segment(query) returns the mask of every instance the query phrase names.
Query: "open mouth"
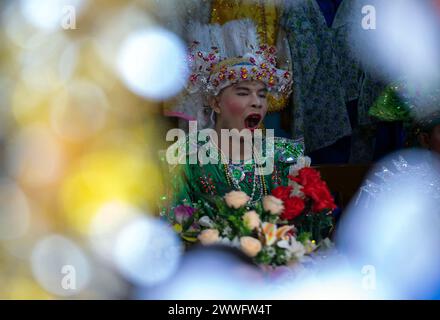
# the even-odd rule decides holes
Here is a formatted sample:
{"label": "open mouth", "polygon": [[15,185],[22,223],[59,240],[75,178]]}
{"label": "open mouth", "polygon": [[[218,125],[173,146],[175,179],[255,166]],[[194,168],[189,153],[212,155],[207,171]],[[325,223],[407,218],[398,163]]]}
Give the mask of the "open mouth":
{"label": "open mouth", "polygon": [[245,118],[245,128],[254,130],[253,129],[257,128],[262,118],[261,115],[257,114],[251,114]]}

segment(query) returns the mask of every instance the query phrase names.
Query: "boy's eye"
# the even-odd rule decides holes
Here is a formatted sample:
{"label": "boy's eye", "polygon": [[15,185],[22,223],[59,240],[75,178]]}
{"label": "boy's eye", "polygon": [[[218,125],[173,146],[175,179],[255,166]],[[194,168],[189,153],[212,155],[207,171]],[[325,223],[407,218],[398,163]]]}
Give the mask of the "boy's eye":
{"label": "boy's eye", "polygon": [[245,96],[249,94],[242,92],[238,92],[240,93],[236,93],[240,96]]}
{"label": "boy's eye", "polygon": [[260,94],[259,97],[263,98],[267,98],[267,94]]}

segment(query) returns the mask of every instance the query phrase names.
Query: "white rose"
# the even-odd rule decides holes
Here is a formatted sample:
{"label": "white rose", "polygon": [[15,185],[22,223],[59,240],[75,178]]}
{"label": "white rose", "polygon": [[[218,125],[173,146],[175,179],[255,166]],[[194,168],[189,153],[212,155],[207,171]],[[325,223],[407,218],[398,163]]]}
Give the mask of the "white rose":
{"label": "white rose", "polygon": [[295,165],[291,165],[289,169],[289,174],[293,176],[296,176],[300,170],[306,167],[310,167],[311,163],[311,158],[306,156],[299,156]]}
{"label": "white rose", "polygon": [[210,245],[215,243],[219,241],[219,231],[215,229],[205,229],[207,230],[203,230],[198,236],[198,238],[203,245]]}
{"label": "white rose", "polygon": [[212,228],[214,225],[212,220],[207,216],[204,216],[199,219],[199,223],[200,225],[205,227]]}
{"label": "white rose", "polygon": [[252,211],[254,210],[246,212],[243,216],[243,220],[246,226],[251,230],[253,230],[259,227],[260,223],[260,219],[258,214],[254,211]]}
{"label": "white rose", "polygon": [[228,206],[237,209],[243,206],[249,201],[250,197],[245,193],[241,191],[231,191],[224,196],[226,202]]}
{"label": "white rose", "polygon": [[290,242],[289,240],[282,240],[277,243],[277,246],[284,249],[288,250],[291,254],[295,255],[296,258],[301,259],[304,255],[306,253],[306,249],[302,243],[298,241],[294,238],[290,238]]}
{"label": "white rose", "polygon": [[262,247],[261,242],[257,239],[256,239],[252,237],[246,236],[240,238],[240,246],[243,252],[250,257],[254,257],[261,251]]}
{"label": "white rose", "polygon": [[272,214],[278,215],[281,214],[284,209],[283,202],[282,200],[270,195],[263,198],[263,207],[264,209]]}
{"label": "white rose", "polygon": [[228,246],[235,248],[240,248],[240,242],[238,238],[238,237],[233,238],[233,240],[231,240],[226,237],[222,238],[220,238],[219,243],[220,244]]}

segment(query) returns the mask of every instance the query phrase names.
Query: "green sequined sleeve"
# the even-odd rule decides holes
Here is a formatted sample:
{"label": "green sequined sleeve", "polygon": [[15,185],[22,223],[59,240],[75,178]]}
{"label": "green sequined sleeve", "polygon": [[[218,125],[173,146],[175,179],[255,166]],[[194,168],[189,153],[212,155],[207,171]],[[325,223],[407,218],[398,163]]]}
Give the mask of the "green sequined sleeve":
{"label": "green sequined sleeve", "polygon": [[185,164],[183,165],[179,165],[175,168],[170,171],[170,181],[171,189],[170,187],[171,196],[170,198],[172,207],[182,204],[186,203],[190,204],[193,200],[191,196],[192,192],[191,187],[191,174],[190,165]]}
{"label": "green sequined sleeve", "polygon": [[275,137],[274,143],[275,151],[275,159],[280,171],[281,185],[287,185],[288,181],[287,177],[289,173],[290,166],[296,164],[299,157],[304,155],[304,144],[302,139],[298,140],[286,139],[288,138]]}
{"label": "green sequined sleeve", "polygon": [[193,192],[191,183],[192,179],[191,164],[190,166],[187,160],[185,164],[168,165],[165,161],[163,170],[165,171],[164,176],[165,183],[166,189],[166,194],[162,197],[160,205],[161,216],[162,214],[164,216],[169,214],[176,206],[183,204],[189,204],[193,202],[192,196]]}

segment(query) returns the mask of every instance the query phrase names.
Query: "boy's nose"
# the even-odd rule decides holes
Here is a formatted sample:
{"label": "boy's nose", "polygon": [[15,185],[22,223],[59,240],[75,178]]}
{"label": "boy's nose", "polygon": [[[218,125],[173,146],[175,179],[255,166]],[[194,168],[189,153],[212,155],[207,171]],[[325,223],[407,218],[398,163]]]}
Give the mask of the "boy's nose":
{"label": "boy's nose", "polygon": [[254,108],[258,108],[258,109],[262,108],[262,103],[261,98],[257,96],[253,96],[252,103],[251,101],[251,106]]}

